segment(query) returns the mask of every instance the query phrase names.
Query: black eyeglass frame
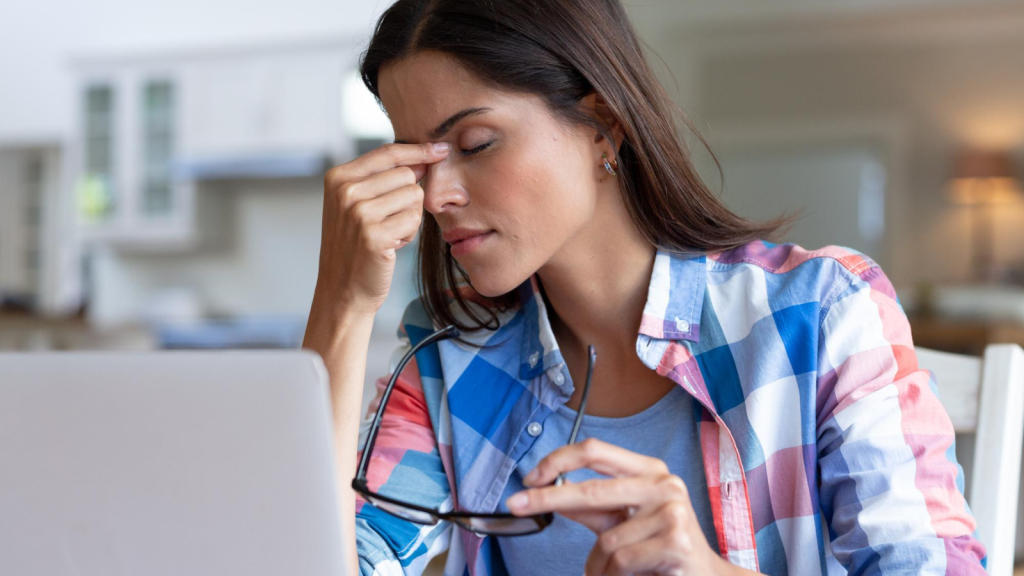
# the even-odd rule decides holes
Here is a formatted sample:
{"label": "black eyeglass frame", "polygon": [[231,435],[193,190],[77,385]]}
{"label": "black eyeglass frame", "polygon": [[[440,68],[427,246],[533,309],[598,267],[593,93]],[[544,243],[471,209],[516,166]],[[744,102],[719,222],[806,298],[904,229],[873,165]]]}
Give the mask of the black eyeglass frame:
{"label": "black eyeglass frame", "polygon": [[[480,513],[460,511],[444,512],[380,494],[370,490],[367,480],[367,472],[372,452],[386,406],[395,383],[405,366],[418,350],[437,341],[460,336],[460,332],[455,325],[450,325],[429,335],[414,346],[406,353],[396,367],[383,393],[368,434],[355,476],[351,484],[352,488],[370,502],[376,499],[429,515],[432,521],[427,522],[394,514],[384,508],[378,508],[397,517],[416,523],[427,525],[435,525],[441,520],[448,520],[470,531],[480,535],[516,536],[533,534],[541,531],[553,522],[554,514],[550,512],[527,516],[517,516],[511,513]],[[531,530],[512,533],[486,530],[474,526],[467,520],[472,518],[518,520],[533,519],[537,527]],[[582,420],[589,392],[596,355],[593,345],[588,345],[588,371],[579,409],[567,444],[575,442]],[[552,485],[559,486],[564,482],[564,475],[559,473]]]}

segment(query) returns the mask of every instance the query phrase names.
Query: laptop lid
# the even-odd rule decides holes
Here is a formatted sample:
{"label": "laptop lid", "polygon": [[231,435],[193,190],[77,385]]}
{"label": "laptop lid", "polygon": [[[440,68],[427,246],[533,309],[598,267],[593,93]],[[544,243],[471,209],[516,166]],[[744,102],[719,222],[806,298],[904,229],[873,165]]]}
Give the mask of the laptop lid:
{"label": "laptop lid", "polygon": [[345,575],[337,502],[327,375],[320,357],[308,350],[279,351],[205,351],[0,354],[0,574],[69,575],[282,575]]}

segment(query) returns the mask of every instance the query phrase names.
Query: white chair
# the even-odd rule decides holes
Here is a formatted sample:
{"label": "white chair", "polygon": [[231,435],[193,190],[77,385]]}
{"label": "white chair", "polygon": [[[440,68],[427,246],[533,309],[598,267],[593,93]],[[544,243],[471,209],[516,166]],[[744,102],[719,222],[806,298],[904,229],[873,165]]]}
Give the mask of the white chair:
{"label": "white chair", "polygon": [[976,434],[970,487],[967,500],[977,521],[978,533],[988,552],[988,573],[999,576],[1012,575],[1018,519],[1018,497],[1021,479],[1022,441],[1024,437],[1024,349],[1015,344],[993,344],[986,347],[983,358],[947,353],[919,347],[915,348],[919,366],[934,372],[941,402],[949,414],[956,432]]}

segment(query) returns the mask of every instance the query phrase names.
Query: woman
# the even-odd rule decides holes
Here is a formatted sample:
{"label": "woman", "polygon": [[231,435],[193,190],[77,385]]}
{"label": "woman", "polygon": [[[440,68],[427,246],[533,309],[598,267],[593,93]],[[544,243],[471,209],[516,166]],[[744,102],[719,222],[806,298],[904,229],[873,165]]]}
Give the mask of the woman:
{"label": "woman", "polygon": [[[326,174],[320,269],[304,345],[321,353],[331,375],[342,513],[361,574],[420,574],[430,558],[448,549],[446,574],[649,574],[984,573],[985,555],[965,500],[951,423],[934,395],[930,372],[918,368],[905,315],[885,274],[868,256],[835,245],[816,250],[768,242],[786,221],[754,223],[730,213],[700,179],[675,131],[678,112],[654,77],[619,0],[399,0],[382,15],[361,64],[362,76],[391,119],[398,142],[370,152]],[[348,490],[358,455],[359,408],[372,320],[390,290],[396,250],[413,241],[420,227],[420,298],[410,303],[397,333],[412,346],[445,325],[457,325],[464,337],[425,346],[399,374],[368,467],[370,489],[431,508],[530,515],[554,511],[555,522],[536,535],[483,537],[445,521],[426,526],[389,514]],[[599,355],[578,443],[565,446],[568,428],[579,407],[591,343]],[[560,472],[569,482],[551,485]]]}

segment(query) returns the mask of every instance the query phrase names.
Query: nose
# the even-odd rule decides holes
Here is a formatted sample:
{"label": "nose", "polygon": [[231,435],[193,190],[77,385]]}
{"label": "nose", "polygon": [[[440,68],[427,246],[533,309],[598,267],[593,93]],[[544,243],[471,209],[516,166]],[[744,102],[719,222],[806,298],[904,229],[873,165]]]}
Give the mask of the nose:
{"label": "nose", "polygon": [[468,195],[463,188],[457,175],[457,171],[448,165],[448,158],[439,162],[427,165],[426,173],[421,180],[421,186],[424,191],[424,209],[435,215],[464,206],[468,203]]}

